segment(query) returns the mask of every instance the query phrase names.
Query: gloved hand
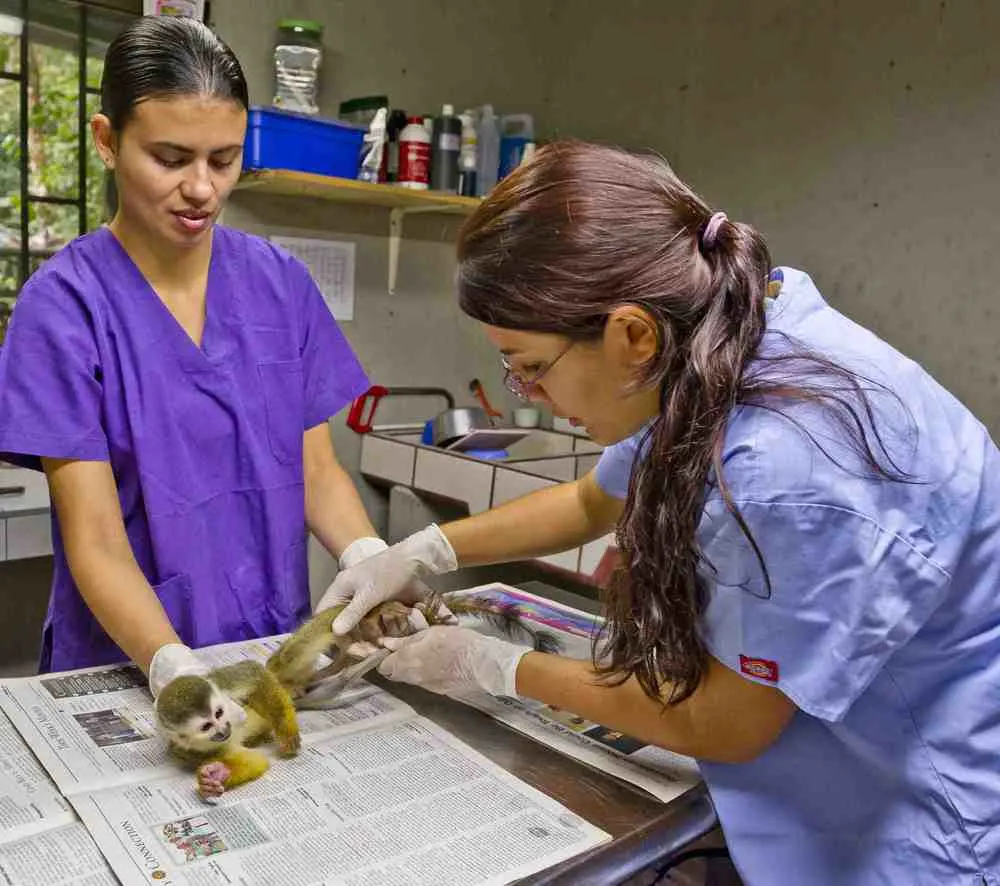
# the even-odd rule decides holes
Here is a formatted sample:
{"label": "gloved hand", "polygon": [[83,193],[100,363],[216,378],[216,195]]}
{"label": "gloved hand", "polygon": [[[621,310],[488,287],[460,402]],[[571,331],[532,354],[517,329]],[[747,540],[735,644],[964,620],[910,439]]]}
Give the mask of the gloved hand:
{"label": "gloved hand", "polygon": [[516,673],[521,657],[532,649],[462,627],[433,626],[412,636],[403,638],[383,638],[380,643],[393,652],[379,666],[378,671],[389,679],[410,683],[440,694],[451,695],[463,694],[478,688],[497,696],[516,697]]}
{"label": "gloved hand", "polygon": [[207,673],[209,668],[199,660],[188,646],[178,643],[171,643],[160,647],[153,656],[150,664],[148,681],[151,692],[155,700],[161,690],[176,677],[184,675],[199,675]]}
{"label": "gloved hand", "polygon": [[339,558],[338,563],[340,570],[347,570],[363,560],[385,550],[389,547],[383,539],[376,537],[360,537],[345,548]]}
{"label": "gloved hand", "polygon": [[346,634],[376,605],[389,600],[396,600],[411,604],[427,599],[432,593],[420,580],[422,576],[452,571],[458,568],[456,555],[446,537],[434,523],[384,551],[365,558],[339,574],[324,594],[316,608],[317,612],[337,605],[348,604],[334,622],[333,629],[336,634]]}

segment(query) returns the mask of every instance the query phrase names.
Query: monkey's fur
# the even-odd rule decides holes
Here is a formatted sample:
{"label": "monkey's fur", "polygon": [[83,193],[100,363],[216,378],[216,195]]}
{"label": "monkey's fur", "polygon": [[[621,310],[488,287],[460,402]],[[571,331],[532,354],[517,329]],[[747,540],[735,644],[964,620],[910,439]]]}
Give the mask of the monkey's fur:
{"label": "monkey's fur", "polygon": [[[379,604],[347,636],[334,635],[331,624],[345,607],[337,606],[324,610],[303,623],[263,664],[250,660],[214,669],[203,676],[178,676],[161,691],[156,702],[157,721],[173,755],[197,770],[199,794],[207,798],[220,796],[224,790],[258,778],[270,768],[266,755],[251,749],[273,735],[281,754],[295,755],[301,746],[294,701],[319,682],[335,676],[341,677],[335,693],[383,659],[389,652],[383,648],[360,660],[347,651],[355,643],[377,644],[379,638],[409,636],[417,631],[411,620],[412,609],[419,610],[428,625],[454,623],[448,614],[442,615],[442,599],[435,597],[414,607],[394,601]],[[447,606],[452,614],[469,614],[489,623],[510,639],[526,639],[537,651],[558,652],[561,646],[552,634],[526,626],[516,605],[472,596],[448,599]],[[324,668],[316,668],[320,655],[330,656],[331,664]]]}
{"label": "monkey's fur", "polygon": [[[267,661],[267,667],[294,696],[299,696],[311,686],[358,663],[347,651],[352,644],[360,642],[376,644],[381,637],[403,637],[415,633],[416,629],[410,619],[411,607],[395,600],[378,605],[362,619],[354,630],[342,637],[333,633],[332,624],[345,606],[335,606],[318,613],[296,630]],[[551,633],[534,629],[525,623],[516,604],[502,604],[489,597],[450,597],[445,605],[452,615],[468,614],[488,623],[509,639],[525,640],[538,651],[553,653],[561,650],[559,642]],[[443,600],[436,596],[411,608],[421,613],[428,625],[453,623],[449,616],[441,617]],[[328,655],[332,660],[329,666],[317,670],[316,663],[320,655]],[[387,654],[384,650],[365,659],[356,667],[363,668],[365,662],[379,660]]]}
{"label": "monkey's fur", "polygon": [[199,793],[206,797],[218,796],[226,789],[258,778],[270,768],[267,756],[251,748],[273,735],[281,754],[294,755],[299,751],[300,739],[293,699],[274,674],[258,662],[249,660],[213,669],[204,676],[185,675],[177,677],[164,687],[157,698],[155,706],[158,723],[174,757],[197,769]]}

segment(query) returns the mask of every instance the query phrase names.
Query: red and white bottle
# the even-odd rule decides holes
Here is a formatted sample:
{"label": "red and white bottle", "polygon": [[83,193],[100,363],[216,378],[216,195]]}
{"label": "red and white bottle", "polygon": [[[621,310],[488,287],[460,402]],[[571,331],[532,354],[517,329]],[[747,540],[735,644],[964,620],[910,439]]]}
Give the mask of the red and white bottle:
{"label": "red and white bottle", "polygon": [[413,189],[427,189],[429,185],[430,172],[431,136],[423,124],[422,117],[407,117],[407,124],[399,135],[398,185]]}

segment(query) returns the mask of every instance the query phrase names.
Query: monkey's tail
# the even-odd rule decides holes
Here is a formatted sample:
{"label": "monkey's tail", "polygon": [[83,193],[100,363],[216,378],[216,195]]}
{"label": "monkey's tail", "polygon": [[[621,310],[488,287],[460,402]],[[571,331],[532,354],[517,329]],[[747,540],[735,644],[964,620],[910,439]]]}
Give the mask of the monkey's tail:
{"label": "monkey's tail", "polygon": [[505,638],[514,642],[532,646],[536,651],[559,655],[563,650],[563,644],[552,632],[530,626],[523,610],[515,603],[501,601],[491,597],[471,596],[467,597],[451,596],[445,604],[456,615],[467,614],[479,619],[493,628]]}

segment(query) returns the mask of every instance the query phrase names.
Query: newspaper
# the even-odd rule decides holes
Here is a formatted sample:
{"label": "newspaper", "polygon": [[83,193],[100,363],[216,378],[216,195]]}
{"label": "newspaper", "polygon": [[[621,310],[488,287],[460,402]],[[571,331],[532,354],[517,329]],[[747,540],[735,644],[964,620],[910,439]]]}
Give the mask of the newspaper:
{"label": "newspaper", "polygon": [[322,740],[257,781],[226,793],[219,805],[207,806],[195,798],[188,778],[174,777],[147,784],[97,791],[73,800],[77,809],[124,884],[155,882],[193,886],[239,883],[243,886],[322,883],[349,886],[390,886],[503,884],[550,866],[610,838],[548,797],[513,777],[426,719],[418,718]]}
{"label": "newspaper", "polygon": [[[136,666],[126,665],[97,667],[37,677],[8,680],[0,684],[0,705],[16,726],[66,797],[113,786],[144,783],[152,779],[174,775],[178,770],[158,732],[146,679]],[[299,712],[299,725],[305,742],[332,731],[343,732],[413,717],[413,709],[395,697],[366,683],[363,687],[346,694],[343,705],[325,710]],[[250,657],[262,661],[281,644],[281,636],[199,649],[197,653],[208,666],[227,664]]]}
{"label": "newspaper", "polygon": [[[74,808],[122,884],[162,884],[166,886],[317,884],[352,886],[435,884],[499,886],[553,865],[610,839],[608,835],[509,774],[387,692],[367,683],[336,708],[299,712],[304,748],[295,759],[273,759],[272,769],[260,779],[227,792],[217,804],[209,805],[196,794],[194,776],[169,758],[154,725],[151,699],[140,671],[126,664],[9,681],[0,684],[0,704]],[[266,658],[282,637],[199,650],[211,666],[247,657]],[[93,874],[76,871],[71,882],[115,883],[98,867]],[[9,883],[52,886],[53,878],[21,874],[8,877]],[[0,873],[6,862],[0,843]]]}
{"label": "newspaper", "polygon": [[120,886],[84,824],[77,822],[43,831],[33,836],[26,836],[19,839],[0,841],[0,882],[14,886]]}
{"label": "newspaper", "polygon": [[0,883],[22,886],[61,886],[72,883],[87,886],[116,886],[117,882],[84,825],[78,821],[69,802],[62,796],[6,716],[0,713]]}
{"label": "newspaper", "polygon": [[[528,699],[498,698],[483,692],[461,695],[459,700],[484,712],[515,729],[579,761],[640,787],[663,802],[669,802],[700,783],[701,775],[695,760],[637,740],[561,709]],[[501,583],[493,583],[451,593],[456,596],[487,596],[502,603],[516,604],[525,618],[555,635],[562,643],[564,655],[590,660],[593,635],[601,623],[601,618]],[[487,630],[480,625],[470,622],[480,630]]]}

